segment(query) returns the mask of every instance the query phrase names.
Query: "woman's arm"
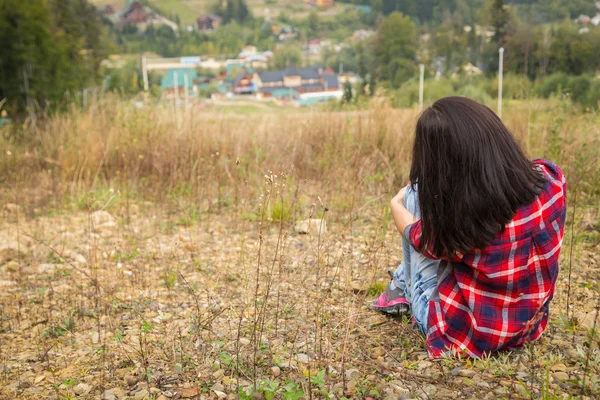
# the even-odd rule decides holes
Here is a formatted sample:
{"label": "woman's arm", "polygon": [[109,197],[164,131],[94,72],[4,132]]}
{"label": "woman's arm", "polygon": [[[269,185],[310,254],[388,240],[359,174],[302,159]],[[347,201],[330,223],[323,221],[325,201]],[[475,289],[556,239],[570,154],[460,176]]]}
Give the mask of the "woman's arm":
{"label": "woman's arm", "polygon": [[399,232],[403,235],[407,226],[417,221],[417,218],[405,208],[404,203],[404,198],[406,191],[406,186],[399,191],[399,193],[391,200],[391,212],[396,226]]}

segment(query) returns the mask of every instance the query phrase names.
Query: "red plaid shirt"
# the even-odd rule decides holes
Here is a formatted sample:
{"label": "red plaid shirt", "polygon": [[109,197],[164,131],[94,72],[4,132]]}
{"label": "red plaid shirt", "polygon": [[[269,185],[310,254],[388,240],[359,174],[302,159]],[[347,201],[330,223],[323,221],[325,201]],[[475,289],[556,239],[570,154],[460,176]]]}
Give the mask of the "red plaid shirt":
{"label": "red plaid shirt", "polygon": [[[558,273],[558,261],[562,243],[566,211],[566,181],[560,168],[545,160],[533,161],[544,174],[547,180],[544,190],[533,203],[518,209],[513,219],[506,227],[488,246],[441,262],[437,278],[438,293],[434,293],[429,303],[428,326],[426,340],[430,356],[435,357],[451,351],[474,357],[483,357],[498,350],[509,349],[539,338],[547,326],[549,303],[553,296]],[[421,220],[407,227],[407,237],[413,246],[417,247],[421,237]],[[431,257],[426,250],[425,256]]]}

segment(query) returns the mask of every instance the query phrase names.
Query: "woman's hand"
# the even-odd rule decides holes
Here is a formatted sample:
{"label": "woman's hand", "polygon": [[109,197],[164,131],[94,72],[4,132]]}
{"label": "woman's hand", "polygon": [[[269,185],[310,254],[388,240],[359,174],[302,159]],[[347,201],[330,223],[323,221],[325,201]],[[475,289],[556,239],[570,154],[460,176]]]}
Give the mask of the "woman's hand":
{"label": "woman's hand", "polygon": [[406,193],[407,187],[403,187],[398,193],[391,201],[391,213],[398,231],[403,234],[407,226],[413,223],[417,220],[414,215],[407,210],[404,206],[404,198]]}
{"label": "woman's hand", "polygon": [[398,193],[392,200],[392,202],[397,202],[395,203],[403,204],[404,203],[404,199],[407,188],[408,187],[403,187]]}

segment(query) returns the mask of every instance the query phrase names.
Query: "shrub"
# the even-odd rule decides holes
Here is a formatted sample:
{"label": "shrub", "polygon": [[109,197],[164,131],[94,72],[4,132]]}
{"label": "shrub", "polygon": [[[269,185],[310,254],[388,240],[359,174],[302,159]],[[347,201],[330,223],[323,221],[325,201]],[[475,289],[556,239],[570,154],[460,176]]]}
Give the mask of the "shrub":
{"label": "shrub", "polygon": [[600,109],[600,80],[596,79],[596,80],[592,81],[589,87],[585,96],[578,102],[584,106],[584,107],[596,110]]}
{"label": "shrub", "polygon": [[[454,87],[448,79],[441,79],[439,80],[426,80],[424,84],[424,104],[431,104],[440,98],[456,94]],[[418,79],[411,79],[403,84],[396,92],[396,95],[394,99],[394,106],[403,107],[410,107],[418,103],[419,97],[419,83]]]}
{"label": "shrub", "polygon": [[574,102],[581,103],[585,102],[592,82],[591,78],[587,76],[578,76],[570,78],[567,88],[566,88],[571,98]]}
{"label": "shrub", "polygon": [[[526,99],[531,96],[532,84],[530,80],[525,75],[507,74],[503,80],[503,97],[507,99]],[[492,86],[494,95],[497,93],[498,84],[498,80],[497,78],[493,80]]]}
{"label": "shrub", "polygon": [[566,74],[562,73],[556,73],[551,75],[536,82],[535,89],[535,93],[539,96],[547,98],[554,94],[562,94],[564,90],[569,84],[569,78]]}
{"label": "shrub", "polygon": [[493,101],[492,97],[488,94],[484,88],[477,86],[471,85],[467,85],[458,90],[458,95],[470,98],[471,99],[483,104],[490,105]]}

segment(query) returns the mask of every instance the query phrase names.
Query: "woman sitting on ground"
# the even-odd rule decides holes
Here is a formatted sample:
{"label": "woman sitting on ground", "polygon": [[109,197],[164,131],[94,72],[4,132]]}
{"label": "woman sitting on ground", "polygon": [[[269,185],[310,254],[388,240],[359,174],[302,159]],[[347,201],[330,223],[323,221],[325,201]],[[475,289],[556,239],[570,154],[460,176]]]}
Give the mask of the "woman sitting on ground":
{"label": "woman sitting on ground", "polygon": [[438,101],[423,112],[417,123],[410,176],[411,184],[401,190],[391,203],[391,210],[396,227],[403,236],[403,261],[395,272],[390,272],[393,281],[373,305],[374,310],[393,315],[412,314],[418,327],[425,335],[430,356],[435,357],[446,353],[482,357],[496,351],[516,347],[539,338],[547,326],[550,301],[553,297],[558,273],[558,264],[566,215],[566,181],[560,168],[546,160],[529,161],[511,134],[492,110],[469,99],[458,97],[449,97]]}

